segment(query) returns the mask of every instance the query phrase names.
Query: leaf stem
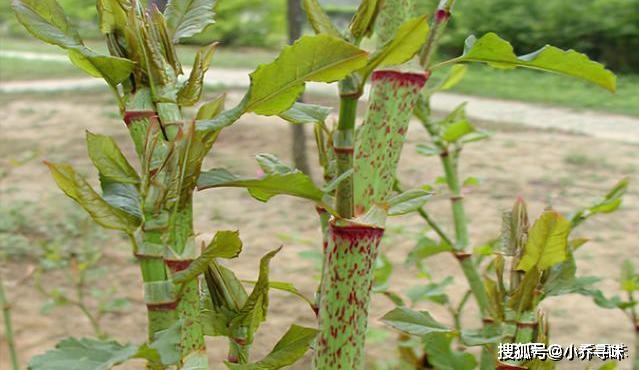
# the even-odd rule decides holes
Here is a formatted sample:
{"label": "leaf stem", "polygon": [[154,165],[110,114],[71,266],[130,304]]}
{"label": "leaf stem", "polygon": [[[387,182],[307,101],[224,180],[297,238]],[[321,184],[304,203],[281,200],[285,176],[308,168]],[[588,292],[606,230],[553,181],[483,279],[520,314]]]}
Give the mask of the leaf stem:
{"label": "leaf stem", "polygon": [[439,5],[433,17],[428,38],[419,55],[420,64],[425,70],[429,70],[433,69],[429,65],[434,54],[437,48],[439,39],[451,15],[451,11],[456,0],[442,0]]}
{"label": "leaf stem", "polygon": [[5,335],[7,342],[12,368],[14,370],[20,370],[16,347],[12,325],[12,322],[10,309],[10,305],[5,295],[4,289],[4,285],[1,275],[0,277],[0,305],[2,308],[3,314],[3,318],[5,330]]}

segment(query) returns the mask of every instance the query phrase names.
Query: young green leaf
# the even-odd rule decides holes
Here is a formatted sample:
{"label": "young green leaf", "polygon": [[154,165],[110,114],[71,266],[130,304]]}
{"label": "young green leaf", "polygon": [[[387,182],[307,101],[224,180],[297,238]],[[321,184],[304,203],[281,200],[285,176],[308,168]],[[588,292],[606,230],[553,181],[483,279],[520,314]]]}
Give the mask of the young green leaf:
{"label": "young green leaf", "polygon": [[208,120],[212,119],[221,113],[224,108],[224,104],[226,99],[226,95],[224,92],[214,99],[210,101],[205,103],[200,107],[196,116],[196,120]]}
{"label": "young green leaf", "polygon": [[97,0],[96,7],[98,11],[98,21],[101,33],[106,35],[107,34],[112,33],[116,30],[123,27],[127,22],[127,15],[122,2],[118,0]]}
{"label": "young green leaf", "polygon": [[126,184],[132,184],[136,185],[140,183],[140,179],[136,171],[129,163],[121,151],[114,139],[106,135],[94,134],[88,131],[86,133],[86,139],[89,157],[100,173],[101,178],[109,182],[116,182]]}
{"label": "young green leaf", "polygon": [[260,201],[265,202],[274,196],[284,194],[311,200],[317,202],[321,202],[324,193],[317,187],[308,176],[298,171],[291,172],[286,174],[275,174],[267,175],[259,179],[241,178],[234,175],[224,169],[213,169],[201,173],[197,184],[198,190],[220,187],[235,187],[246,188],[253,197]]}
{"label": "young green leaf", "polygon": [[418,241],[416,245],[410,253],[409,252],[408,258],[409,260],[417,262],[436,254],[444,252],[448,252],[452,251],[452,246],[446,243],[442,242],[438,242],[426,236],[422,236]]}
{"label": "young green leaf", "polygon": [[413,305],[419,302],[426,301],[430,301],[442,305],[448,304],[449,300],[448,296],[446,293],[445,288],[449,285],[453,283],[453,276],[449,276],[439,282],[418,285],[408,288],[405,295],[410,299]]}
{"label": "young green leaf", "polygon": [[74,200],[88,212],[95,222],[106,228],[120,230],[131,234],[140,224],[140,219],[132,215],[110,205],[98,194],[94,191],[84,178],[77,174],[70,165],[45,162],[49,168],[56,182],[62,191],[68,196]]}
{"label": "young green leaf", "polygon": [[283,119],[293,124],[318,123],[324,123],[333,108],[323,106],[296,102],[291,108],[279,115]]}
{"label": "young green leaf", "polygon": [[292,325],[280,340],[276,344],[272,351],[264,358],[257,362],[249,364],[237,364],[225,362],[228,368],[234,370],[277,370],[293,364],[303,356],[307,351],[310,345],[318,334],[316,329]]}
{"label": "young green leaf", "polygon": [[170,0],[166,6],[165,15],[168,26],[172,33],[172,38],[174,43],[178,43],[182,39],[198,34],[202,31],[209,25],[215,23],[214,17],[215,13],[214,8],[216,4],[217,0]]}
{"label": "young green leaf", "polygon": [[381,7],[383,0],[362,0],[349,26],[351,33],[355,40],[359,40],[364,37],[368,37],[372,34],[375,21]]}
{"label": "young green leaf", "polygon": [[572,217],[571,222],[573,228],[592,216],[599,213],[609,213],[618,209],[622,202],[623,197],[627,190],[629,182],[629,178],[623,178],[605,195],[603,199],[587,208],[580,210]]}
{"label": "young green leaf", "polygon": [[420,209],[432,195],[433,193],[418,189],[413,189],[394,196],[389,199],[388,204],[389,208],[388,213],[389,216],[403,215]]}
{"label": "young green leaf", "polygon": [[456,64],[458,65],[453,65],[451,69],[446,77],[442,82],[435,90],[442,91],[448,90],[457,85],[463,78],[466,75],[468,68],[466,65]]}
{"label": "young green leaf", "polygon": [[631,261],[625,260],[622,265],[621,272],[620,283],[621,281],[621,289],[626,292],[631,293],[635,291],[639,290],[639,275],[636,273],[634,265]]}
{"label": "young green leaf", "polygon": [[450,333],[454,331],[452,329],[438,322],[426,311],[414,311],[405,307],[398,307],[383,316],[381,321],[394,328],[412,335],[422,337],[428,334],[437,332],[442,333]]}
{"label": "young green leaf", "polygon": [[253,336],[259,326],[266,318],[269,301],[268,297],[269,285],[269,265],[270,261],[283,247],[279,247],[263,256],[260,261],[260,265],[258,279],[251,293],[237,315],[230,321],[230,326],[232,333],[234,328],[246,327],[248,331],[247,338],[248,343],[252,343]]}
{"label": "young green leaf", "polygon": [[83,339],[67,338],[57,344],[56,348],[45,353],[32,358],[28,367],[31,370],[67,370],[72,369],[95,370],[108,370],[126,361],[135,357],[138,352],[138,346],[132,345],[122,345],[114,341],[102,341],[91,339]]}
{"label": "young green leaf", "polygon": [[215,42],[209,46],[199,49],[196,54],[194,63],[188,80],[178,92],[178,103],[183,106],[191,106],[197,103],[201,99],[203,88],[203,80],[208,69],[217,46]]}
{"label": "young green leaf", "polygon": [[473,355],[467,352],[455,351],[452,348],[452,342],[455,336],[451,333],[433,333],[424,338],[424,348],[426,348],[429,363],[435,368],[439,370],[472,370],[478,365]]}
{"label": "young green leaf", "polygon": [[570,230],[570,222],[557,212],[553,210],[546,210],[534,224],[529,231],[527,241],[522,258],[516,268],[518,270],[528,271],[536,267],[541,270],[545,270],[552,266],[565,260],[567,247],[567,237]]}
{"label": "young green leaf", "polygon": [[261,66],[251,74],[251,83],[246,111],[253,112],[263,115],[274,115],[282,113],[291,107],[303,90],[306,81],[325,82],[333,82],[341,79],[353,71],[364,66],[368,53],[340,39],[327,35],[318,35],[316,36],[304,36],[292,45],[284,48],[280,55],[274,62]]}
{"label": "young green leaf", "polygon": [[565,51],[548,45],[530,54],[519,56],[514,54],[512,45],[494,33],[489,33],[477,39],[473,36],[468,37],[463,55],[441,64],[465,62],[479,62],[486,63],[496,68],[510,69],[518,67],[523,67],[551,72],[579,78],[598,85],[612,92],[616,90],[616,76],[599,63],[592,61],[585,55],[572,50]]}
{"label": "young green leaf", "polygon": [[45,42],[59,46],[66,49],[71,48],[79,48],[83,46],[82,41],[77,31],[68,19],[63,10],[56,0],[12,0],[12,6],[17,18],[29,32],[37,38]]}
{"label": "young green leaf", "polygon": [[134,63],[127,59],[117,57],[100,55],[85,47],[68,50],[68,55],[72,63],[86,73],[93,77],[102,78],[111,86],[116,86],[130,76],[134,67]]}
{"label": "young green leaf", "polygon": [[327,34],[338,38],[342,37],[340,33],[334,25],[331,20],[321,7],[321,6],[317,0],[303,0],[302,4],[307,16],[309,22],[316,34]]}
{"label": "young green leaf", "polygon": [[[313,311],[316,311],[317,309],[314,302],[297,289],[293,284],[289,282],[275,281],[269,281],[269,288],[287,292],[292,294],[292,295],[296,296],[308,304]],[[243,280],[243,282],[251,284],[256,284],[256,281],[248,280]]]}
{"label": "young green leaf", "polygon": [[462,120],[452,123],[445,127],[442,134],[442,139],[450,143],[458,141],[461,138],[475,131],[475,129],[468,120],[462,118]]}
{"label": "young green leaf", "polygon": [[235,258],[241,253],[242,247],[242,242],[239,237],[239,231],[222,230],[217,232],[212,240],[199,257],[190,264],[188,268],[179,272],[174,275],[173,280],[175,284],[185,283],[194,279],[208,269],[211,261],[216,258],[223,258],[230,259]]}
{"label": "young green leaf", "polygon": [[418,52],[425,41],[429,30],[427,20],[425,16],[421,16],[407,21],[400,26],[394,37],[379,50],[372,55],[369,61],[362,70],[363,76],[368,76],[376,67],[391,65],[397,65],[405,62],[411,58]]}

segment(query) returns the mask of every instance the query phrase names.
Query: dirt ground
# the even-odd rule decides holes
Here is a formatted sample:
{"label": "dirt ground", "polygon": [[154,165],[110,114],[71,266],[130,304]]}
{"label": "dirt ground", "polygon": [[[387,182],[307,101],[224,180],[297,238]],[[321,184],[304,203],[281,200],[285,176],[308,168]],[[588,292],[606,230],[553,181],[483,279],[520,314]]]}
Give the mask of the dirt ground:
{"label": "dirt ground", "polygon": [[[633,182],[620,211],[592,219],[576,233],[591,240],[577,254],[579,275],[598,275],[604,279],[598,286],[612,294],[617,292],[620,265],[626,258],[639,266],[639,255],[635,251],[639,226],[639,146],[561,132],[529,130],[521,127],[483,122],[479,125],[498,131],[490,141],[468,145],[461,166],[461,174],[481,178],[481,186],[467,190],[466,201],[472,239],[476,246],[494,237],[499,233],[501,211],[509,208],[519,194],[527,200],[532,218],[549,205],[568,214],[602,195],[621,177],[630,176]],[[43,209],[71,203],[56,187],[41,159],[70,162],[90,175],[94,181],[97,177],[89,165],[84,144],[84,130],[114,135],[119,143],[128,143],[128,136],[109,97],[100,93],[1,96],[0,162],[5,174],[1,181],[0,202],[4,208],[21,201],[30,201]],[[266,204],[256,202],[242,189],[220,189],[197,193],[195,206],[196,231],[208,234],[219,229],[239,229],[245,246],[243,255],[229,264],[241,278],[254,279],[260,255],[280,245],[285,247],[272,262],[272,279],[294,282],[301,291],[311,297],[317,284],[316,263],[302,255],[320,248],[320,233],[313,204],[285,197],[276,197]],[[5,280],[12,309],[16,339],[22,362],[50,348],[64,336],[92,336],[89,322],[75,308],[59,308],[46,315],[39,313],[46,299],[35,290],[30,272],[37,261],[30,257],[2,262],[0,272]],[[605,343],[625,343],[633,347],[633,327],[621,311],[600,309],[588,298],[571,295],[543,302],[550,320],[551,342],[560,344]],[[286,124],[278,119],[248,115],[221,135],[204,167],[225,167],[236,173],[255,174],[257,167],[252,156],[267,151],[290,161],[290,133]],[[112,241],[104,244],[102,264],[108,269],[108,282],[133,303],[124,313],[106,315],[103,323],[108,333],[120,341],[142,342],[145,338],[145,319],[140,278],[125,241],[115,233],[109,233]],[[390,218],[383,250],[395,264],[391,287],[398,292],[427,281],[402,263],[415,243],[415,235],[423,231],[423,221],[414,215]],[[314,315],[303,302],[286,294],[273,291],[268,318],[257,336],[252,357],[257,360],[266,354],[291,323],[314,326]],[[427,137],[416,122],[411,127],[399,173],[405,187],[435,182],[442,172],[436,160],[417,155],[414,147]],[[438,255],[426,263],[435,281],[449,275],[455,276],[455,283],[447,289],[455,302],[463,295],[465,283],[454,259],[447,255]],[[394,332],[370,342],[367,369],[374,369],[377,362],[395,357]],[[451,231],[449,203],[442,197],[436,197],[426,208]],[[371,307],[371,327],[383,328],[378,318],[394,307],[385,297],[375,296]],[[214,339],[207,342],[213,370],[225,368],[221,363],[226,351],[225,341]],[[445,309],[434,304],[418,305],[443,321],[452,322]],[[0,348],[0,369],[9,369],[6,343],[3,336]],[[588,364],[560,362],[558,369],[584,369]],[[34,153],[35,158],[19,166],[14,163],[26,153]],[[465,322],[472,327],[478,325],[471,306]],[[44,284],[52,287],[64,281],[53,274]],[[141,363],[129,363],[120,369],[143,369]],[[630,369],[632,358],[619,363],[619,369]],[[312,137],[308,135],[309,157],[314,158]],[[295,369],[309,368],[309,355]],[[133,155],[132,145],[122,145],[126,155]],[[319,179],[319,169],[314,166],[314,178]]]}

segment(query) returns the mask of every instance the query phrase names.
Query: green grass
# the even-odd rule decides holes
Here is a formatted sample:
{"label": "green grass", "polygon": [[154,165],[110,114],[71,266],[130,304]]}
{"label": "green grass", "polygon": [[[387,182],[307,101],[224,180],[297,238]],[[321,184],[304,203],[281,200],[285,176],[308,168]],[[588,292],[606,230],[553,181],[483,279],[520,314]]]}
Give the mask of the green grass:
{"label": "green grass", "polygon": [[639,75],[618,75],[617,80],[617,92],[614,94],[593,85],[576,79],[554,74],[523,69],[511,70],[498,70],[482,65],[471,65],[466,75],[460,84],[455,87],[452,91],[473,95],[556,105],[575,108],[590,109],[639,116]]}

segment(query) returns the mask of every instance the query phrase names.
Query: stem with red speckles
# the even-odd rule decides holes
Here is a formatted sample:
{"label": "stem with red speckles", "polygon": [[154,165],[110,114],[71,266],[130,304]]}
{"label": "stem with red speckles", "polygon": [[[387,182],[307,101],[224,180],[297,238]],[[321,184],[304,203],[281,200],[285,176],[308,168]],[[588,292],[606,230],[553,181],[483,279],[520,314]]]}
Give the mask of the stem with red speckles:
{"label": "stem with red speckles", "polygon": [[424,69],[428,69],[433,55],[435,52],[438,45],[439,38],[440,38],[447,23],[450,18],[452,9],[456,0],[441,0],[439,5],[434,15],[431,23],[429,35],[426,43],[420,52],[420,64]]}
{"label": "stem with red speckles", "polygon": [[378,254],[379,243],[383,235],[384,229],[347,221],[338,222],[333,220],[329,227],[329,241],[325,255],[324,280],[322,287],[319,316],[319,331],[313,364],[314,369],[329,370],[335,369],[354,370],[364,369],[364,352],[371,287],[373,282],[373,267]]}

